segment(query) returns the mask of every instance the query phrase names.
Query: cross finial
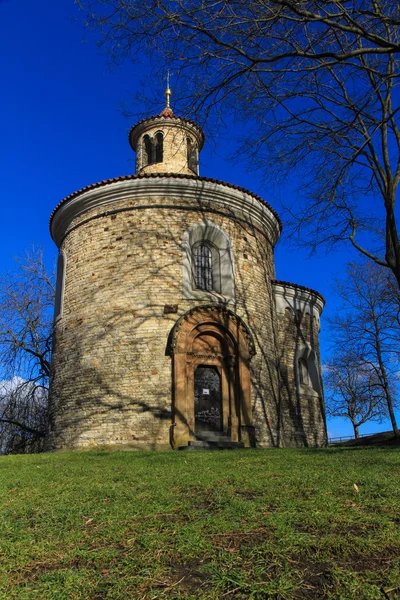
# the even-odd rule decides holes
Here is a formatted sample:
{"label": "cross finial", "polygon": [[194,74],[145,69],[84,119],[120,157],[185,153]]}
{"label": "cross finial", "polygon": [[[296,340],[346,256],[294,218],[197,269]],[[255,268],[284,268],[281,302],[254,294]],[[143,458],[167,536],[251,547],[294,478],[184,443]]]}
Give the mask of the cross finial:
{"label": "cross finial", "polygon": [[170,109],[170,98],[172,94],[172,92],[170,88],[170,72],[168,69],[167,74],[167,89],[165,90],[166,104],[166,108],[169,109]]}

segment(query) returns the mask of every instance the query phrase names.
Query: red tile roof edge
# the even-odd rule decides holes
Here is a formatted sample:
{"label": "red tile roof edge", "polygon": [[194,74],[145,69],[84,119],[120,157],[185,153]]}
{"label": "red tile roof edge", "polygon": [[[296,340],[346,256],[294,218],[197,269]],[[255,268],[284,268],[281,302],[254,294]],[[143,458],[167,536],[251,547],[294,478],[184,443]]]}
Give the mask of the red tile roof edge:
{"label": "red tile roof edge", "polygon": [[205,138],[205,134],[202,128],[193,120],[178,116],[167,114],[163,114],[164,110],[160,114],[153,116],[147,117],[141,120],[131,127],[128,134],[128,139],[130,144],[131,133],[134,129],[147,121],[150,121],[158,119],[169,119],[176,120],[187,123],[193,126],[201,132],[203,145]]}
{"label": "red tile roof edge", "polygon": [[229,188],[235,189],[250,195],[268,208],[272,212],[278,223],[280,232],[282,229],[282,223],[280,217],[270,204],[259,196],[242,187],[215,179],[207,177],[195,176],[185,174],[163,173],[152,173],[150,174],[140,174],[120,176],[88,185],[72,193],[59,202],[50,215],[50,227],[54,216],[57,211],[62,205],[84,192],[97,188],[121,181],[126,181],[139,179],[154,178],[171,178],[188,179],[213,183],[223,185]]}

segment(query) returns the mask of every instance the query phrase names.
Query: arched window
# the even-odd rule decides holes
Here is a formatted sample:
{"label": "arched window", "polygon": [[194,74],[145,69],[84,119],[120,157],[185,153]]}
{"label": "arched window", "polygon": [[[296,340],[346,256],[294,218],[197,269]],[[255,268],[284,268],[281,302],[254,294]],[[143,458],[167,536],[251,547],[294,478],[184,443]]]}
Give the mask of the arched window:
{"label": "arched window", "polygon": [[196,148],[191,138],[187,136],[187,160],[188,166],[193,172],[197,174],[197,153]]}
{"label": "arched window", "polygon": [[153,146],[152,141],[149,135],[145,134],[143,138],[143,166],[151,165],[153,162],[152,157],[153,159]]}
{"label": "arched window", "polygon": [[66,257],[65,252],[61,251],[58,256],[57,267],[56,292],[55,296],[54,317],[55,322],[62,317],[63,302],[65,281],[66,261]]}
{"label": "arched window", "polygon": [[163,162],[163,137],[164,137],[162,132],[157,132],[154,138],[147,134],[143,136],[142,153],[142,167],[143,167],[157,163]]}
{"label": "arched window", "polygon": [[213,291],[213,283],[212,252],[209,246],[201,243],[195,246],[193,251],[194,257],[194,266],[195,288],[200,290]]}
{"label": "arched window", "polygon": [[155,161],[156,163],[163,162],[163,136],[162,132],[158,132],[155,137],[156,142],[155,147]]}
{"label": "arched window", "polygon": [[307,362],[305,358],[300,358],[298,362],[299,373],[299,377],[300,383],[309,386],[310,384],[310,379],[309,375]]}
{"label": "arched window", "polygon": [[297,378],[299,391],[301,394],[312,395],[321,395],[322,393],[319,369],[316,354],[315,352],[309,344],[297,350]]}
{"label": "arched window", "polygon": [[234,300],[235,296],[235,289],[232,247],[228,236],[219,226],[207,221],[192,225],[185,233],[182,241],[183,259],[183,294],[185,298],[196,299],[211,299],[207,294],[217,294],[223,296],[225,301]]}

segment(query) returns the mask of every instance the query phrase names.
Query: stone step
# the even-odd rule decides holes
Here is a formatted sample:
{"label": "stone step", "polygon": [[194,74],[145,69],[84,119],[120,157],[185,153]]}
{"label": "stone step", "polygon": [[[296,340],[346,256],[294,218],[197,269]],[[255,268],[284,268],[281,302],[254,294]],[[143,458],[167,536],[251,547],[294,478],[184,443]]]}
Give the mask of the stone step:
{"label": "stone step", "polygon": [[199,440],[192,440],[188,442],[188,446],[181,447],[180,450],[202,450],[206,449],[211,450],[234,449],[239,449],[244,448],[244,442],[233,442],[227,438],[224,439],[203,441]]}
{"label": "stone step", "polygon": [[220,441],[231,441],[231,438],[226,435],[222,433],[206,433],[204,434],[197,434],[196,437],[196,441],[203,441],[207,442]]}

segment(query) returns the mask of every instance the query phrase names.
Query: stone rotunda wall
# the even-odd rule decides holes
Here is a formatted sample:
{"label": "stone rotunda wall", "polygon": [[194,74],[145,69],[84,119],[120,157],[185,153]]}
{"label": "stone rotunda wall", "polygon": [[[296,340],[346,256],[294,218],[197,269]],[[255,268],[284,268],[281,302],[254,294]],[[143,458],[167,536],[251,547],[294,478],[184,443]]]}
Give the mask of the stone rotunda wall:
{"label": "stone rotunda wall", "polygon": [[192,300],[183,295],[183,241],[185,234],[193,225],[209,223],[223,230],[230,241],[233,256],[235,296],[226,306],[246,323],[254,342],[255,353],[249,363],[251,378],[251,402],[256,439],[260,445],[279,445],[278,400],[278,381],[272,281],[275,277],[273,258],[273,246],[279,234],[279,225],[272,211],[248,193],[203,179],[161,177],[133,178],[112,183],[80,193],[59,206],[52,219],[53,236],[67,259],[62,314],[56,321],[53,363],[51,430],[48,439],[48,448],[86,447],[107,444],[126,444],[149,448],[170,447],[173,397],[171,357],[167,349],[168,339],[177,320],[194,307],[213,304],[225,306],[226,298],[211,292],[198,292]]}
{"label": "stone rotunda wall", "polygon": [[121,177],[89,186],[62,201],[51,216],[51,232],[59,252],[50,401],[50,424],[47,439],[47,449],[87,448],[112,445],[139,448],[177,448],[218,436],[229,443],[250,446],[324,445],[326,438],[318,341],[319,319],[324,303],[318,292],[275,280],[274,248],[281,231],[280,219],[268,204],[247,190],[198,175],[198,155],[204,143],[204,134],[194,122],[176,117],[168,106],[161,114],[142,121],[133,127],[128,137],[137,157],[137,175]]}
{"label": "stone rotunda wall", "polygon": [[[298,285],[274,280],[273,285],[275,299],[277,343],[280,378],[280,402],[282,419],[281,426],[282,444],[289,446],[326,446],[327,436],[323,396],[319,341],[320,319],[324,304],[322,297],[315,291]],[[307,365],[308,381],[302,381],[300,370],[300,361]]]}

